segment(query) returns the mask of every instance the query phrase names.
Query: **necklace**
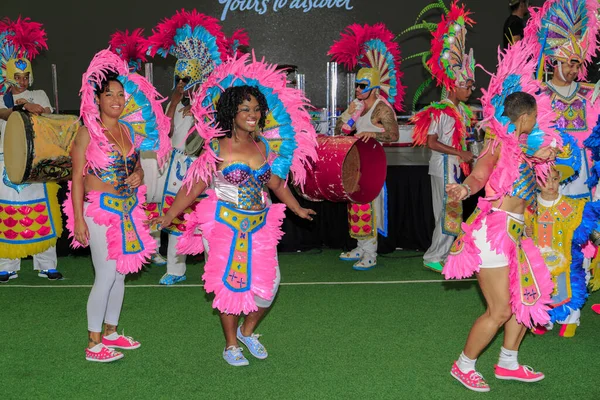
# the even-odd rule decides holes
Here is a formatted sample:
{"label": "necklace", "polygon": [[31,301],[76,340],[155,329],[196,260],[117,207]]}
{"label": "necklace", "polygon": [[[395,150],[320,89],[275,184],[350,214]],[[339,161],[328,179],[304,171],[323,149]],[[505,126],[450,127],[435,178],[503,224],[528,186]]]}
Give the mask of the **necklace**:
{"label": "necklace", "polygon": [[124,148],[125,144],[125,140],[123,133],[123,129],[120,123],[118,123],[118,127],[121,135],[121,141],[118,141],[115,136],[110,130],[103,122],[101,119],[100,121],[102,125],[110,135],[113,140],[115,145],[117,145],[120,149],[121,158],[122,158],[125,168],[127,177],[128,175],[129,177],[129,172]]}

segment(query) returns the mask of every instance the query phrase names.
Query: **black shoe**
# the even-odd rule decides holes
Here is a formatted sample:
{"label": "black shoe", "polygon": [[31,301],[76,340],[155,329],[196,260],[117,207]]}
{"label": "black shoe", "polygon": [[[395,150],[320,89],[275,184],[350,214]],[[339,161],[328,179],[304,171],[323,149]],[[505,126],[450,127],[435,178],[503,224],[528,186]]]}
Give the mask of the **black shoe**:
{"label": "black shoe", "polygon": [[38,274],[39,277],[47,278],[49,280],[59,280],[63,279],[63,276],[58,270],[54,269],[50,269],[48,270],[40,270]]}
{"label": "black shoe", "polygon": [[0,283],[7,283],[9,280],[17,278],[18,276],[17,272],[13,271],[9,272],[5,271],[0,271]]}

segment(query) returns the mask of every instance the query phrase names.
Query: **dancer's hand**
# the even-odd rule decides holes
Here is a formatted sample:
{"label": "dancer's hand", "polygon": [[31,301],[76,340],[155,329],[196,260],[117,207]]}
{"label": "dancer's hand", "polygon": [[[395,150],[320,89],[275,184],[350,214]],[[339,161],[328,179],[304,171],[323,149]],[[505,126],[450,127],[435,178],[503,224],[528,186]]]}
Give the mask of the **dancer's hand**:
{"label": "dancer's hand", "polygon": [[299,209],[294,211],[295,214],[301,218],[312,221],[314,219],[310,216],[313,215],[317,215],[317,213],[313,210],[300,207]]}
{"label": "dancer's hand", "polygon": [[532,238],[533,236],[533,231],[532,227],[528,226],[525,226],[525,232],[524,230],[526,237]]}
{"label": "dancer's hand", "polygon": [[82,217],[81,219],[75,219],[74,234],[74,239],[82,245],[87,246],[89,241],[89,232],[88,227],[85,221]]}
{"label": "dancer's hand", "polygon": [[465,199],[468,195],[468,190],[464,185],[460,184],[450,184],[446,185],[446,192],[450,198],[457,201]]}
{"label": "dancer's hand", "polygon": [[533,157],[538,159],[543,160],[551,161],[555,159],[558,151],[559,150],[555,147],[545,146],[538,150],[534,153]]}
{"label": "dancer's hand", "polygon": [[143,180],[143,174],[140,170],[136,170],[129,176],[123,181],[132,188],[136,188],[140,186],[142,184]]}
{"label": "dancer's hand", "polygon": [[170,226],[174,217],[171,217],[168,212],[165,215],[158,217],[145,221],[145,224],[150,227],[157,225],[157,229],[162,229],[167,227]]}
{"label": "dancer's hand", "polygon": [[45,112],[45,108],[40,105],[34,103],[30,103],[28,102],[24,104],[23,109],[31,113],[36,114],[41,114]]}

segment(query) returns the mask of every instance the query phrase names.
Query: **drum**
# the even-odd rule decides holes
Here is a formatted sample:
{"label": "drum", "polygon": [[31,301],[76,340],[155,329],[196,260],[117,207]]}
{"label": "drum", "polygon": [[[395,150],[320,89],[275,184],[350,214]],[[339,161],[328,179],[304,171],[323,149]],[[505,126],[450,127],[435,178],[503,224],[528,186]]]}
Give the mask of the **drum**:
{"label": "drum", "polygon": [[328,200],[334,202],[349,202],[362,204],[372,202],[377,196],[383,187],[386,177],[387,165],[385,152],[381,144],[372,138],[365,142],[351,136],[328,136],[318,135],[317,140],[317,161],[312,163],[312,171],[308,170],[305,184],[301,195],[308,200],[315,201]]}
{"label": "drum", "polygon": [[77,116],[67,115],[55,115],[49,114],[37,115],[24,112],[13,112],[7,120],[4,141],[4,156],[6,172],[10,181],[16,184],[65,180],[70,178],[71,172],[71,166],[70,150],[80,125]]}

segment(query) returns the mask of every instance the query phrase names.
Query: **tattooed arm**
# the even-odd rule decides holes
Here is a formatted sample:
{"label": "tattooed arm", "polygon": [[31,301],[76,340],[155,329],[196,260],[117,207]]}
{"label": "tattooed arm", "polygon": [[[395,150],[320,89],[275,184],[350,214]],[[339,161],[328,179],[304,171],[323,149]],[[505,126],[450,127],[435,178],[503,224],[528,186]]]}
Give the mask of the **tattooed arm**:
{"label": "tattooed arm", "polygon": [[369,138],[374,138],[381,142],[394,142],[398,140],[399,136],[399,130],[395,112],[387,105],[385,103],[380,101],[375,107],[371,119],[372,123],[377,126],[381,125],[384,130],[383,132],[362,132],[356,135],[355,136],[366,141]]}

